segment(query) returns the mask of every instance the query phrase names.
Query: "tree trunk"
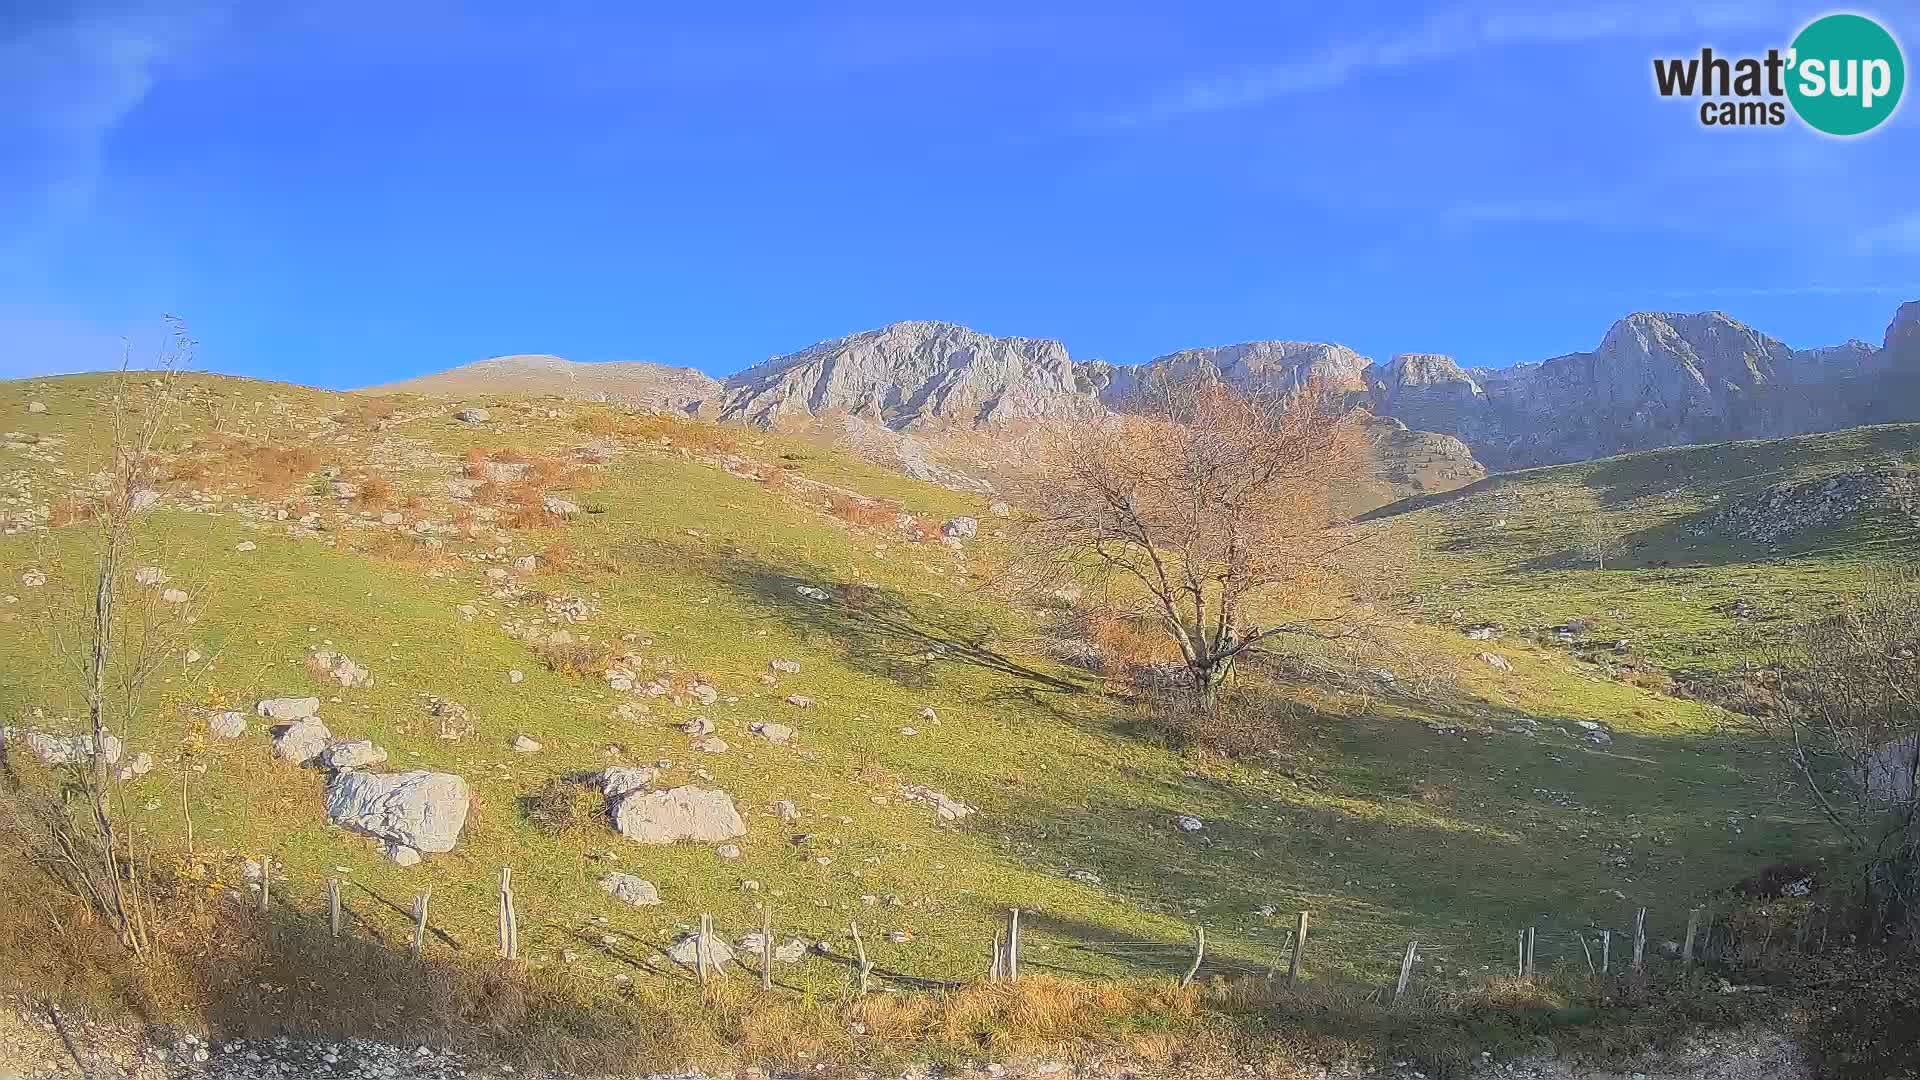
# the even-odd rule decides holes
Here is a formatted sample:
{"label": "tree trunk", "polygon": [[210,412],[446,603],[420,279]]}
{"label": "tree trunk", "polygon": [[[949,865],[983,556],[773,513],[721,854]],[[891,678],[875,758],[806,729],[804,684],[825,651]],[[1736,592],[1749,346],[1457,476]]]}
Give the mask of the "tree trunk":
{"label": "tree trunk", "polygon": [[1196,706],[1209,715],[1217,714],[1219,704],[1219,695],[1232,665],[1231,658],[1190,666],[1190,672],[1193,679]]}

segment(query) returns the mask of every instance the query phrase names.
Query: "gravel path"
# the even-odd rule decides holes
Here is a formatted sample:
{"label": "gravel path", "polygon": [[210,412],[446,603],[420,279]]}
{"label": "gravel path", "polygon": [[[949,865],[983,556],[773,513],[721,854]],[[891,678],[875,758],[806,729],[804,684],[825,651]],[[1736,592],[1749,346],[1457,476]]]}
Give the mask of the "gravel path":
{"label": "gravel path", "polygon": [[[459,1056],[422,1047],[407,1048],[360,1040],[309,1043],[286,1039],[210,1043],[190,1035],[150,1036],[131,1026],[27,1014],[0,1005],[0,1080],[329,1080],[336,1077],[363,1080],[588,1080],[583,1078],[466,1061]],[[1488,1061],[1474,1071],[1483,1080],[1812,1080],[1815,1072],[1798,1043],[1786,1032],[1756,1028],[1701,1036],[1673,1060],[1646,1063],[1623,1071],[1593,1071],[1550,1060]],[[1009,1066],[992,1065],[966,1074],[943,1074],[943,1080],[1068,1080],[1072,1071],[1056,1062]],[[1300,1080],[1424,1080],[1424,1074],[1406,1063],[1375,1068],[1344,1067],[1310,1072]],[[641,1080],[798,1080],[811,1074],[771,1077],[754,1069],[737,1074],[658,1074]],[[1138,1080],[1130,1073],[1077,1077],[1073,1080]],[[924,1074],[909,1074],[901,1080],[926,1080]]]}

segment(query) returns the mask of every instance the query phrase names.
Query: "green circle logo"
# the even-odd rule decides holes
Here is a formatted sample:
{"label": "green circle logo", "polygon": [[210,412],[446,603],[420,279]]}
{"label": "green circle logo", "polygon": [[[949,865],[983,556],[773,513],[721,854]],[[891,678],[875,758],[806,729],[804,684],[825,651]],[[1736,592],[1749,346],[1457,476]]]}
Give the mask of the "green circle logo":
{"label": "green circle logo", "polygon": [[1880,125],[1895,111],[1904,89],[1904,57],[1894,37],[1876,21],[1856,14],[1829,14],[1813,21],[1796,36],[1791,46],[1788,96],[1795,112],[1811,127],[1826,134],[1845,137],[1862,134]]}

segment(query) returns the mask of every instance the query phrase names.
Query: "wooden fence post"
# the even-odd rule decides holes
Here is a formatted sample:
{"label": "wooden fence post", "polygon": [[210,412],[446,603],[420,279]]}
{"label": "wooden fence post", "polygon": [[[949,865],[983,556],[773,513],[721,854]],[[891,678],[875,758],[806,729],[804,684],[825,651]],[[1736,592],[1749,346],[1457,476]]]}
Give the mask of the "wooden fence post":
{"label": "wooden fence post", "polygon": [[1646,940],[1645,925],[1647,909],[1643,907],[1637,910],[1635,919],[1632,970],[1636,973],[1642,972],[1644,968],[1644,956]]}
{"label": "wooden fence post", "polygon": [[1019,911],[1017,907],[1009,908],[1007,928],[1007,944],[1005,956],[1005,968],[1004,975],[1007,981],[1017,981],[1019,974],[1020,930]]}
{"label": "wooden fence post", "polygon": [[774,948],[772,940],[770,902],[762,901],[762,952],[761,985],[763,991],[770,991],[772,987],[772,966],[774,958]]}
{"label": "wooden fence post", "polygon": [[708,976],[710,931],[711,917],[709,913],[702,913],[699,920],[695,943],[695,954],[697,974],[700,982],[705,986]]}
{"label": "wooden fence post", "polygon": [[511,867],[503,867],[500,878],[498,908],[499,928],[498,932],[500,955],[503,960],[514,960],[518,958],[517,914],[515,910]]}
{"label": "wooden fence post", "polygon": [[328,885],[329,926],[331,939],[338,940],[342,932],[342,908],[340,890],[340,883],[338,878],[329,878]]}
{"label": "wooden fence post", "polygon": [[1580,944],[1589,970],[1590,977],[1596,974],[1594,963],[1590,948],[1583,931],[1576,931],[1576,937]]}
{"label": "wooden fence post", "polygon": [[1603,975],[1608,973],[1610,962],[1610,952],[1612,931],[1608,929],[1602,931],[1602,954],[1600,971]]}
{"label": "wooden fence post", "polygon": [[432,889],[428,888],[415,895],[414,914],[415,924],[412,942],[412,951],[416,960],[422,956],[428,917],[428,906]]}
{"label": "wooden fence post", "polygon": [[1694,948],[1700,913],[1700,908],[1690,909],[1683,947],[1683,967],[1690,970],[1693,964]]}
{"label": "wooden fence post", "polygon": [[1526,953],[1525,930],[1517,930],[1516,935],[1516,978],[1524,978],[1526,974]]}
{"label": "wooden fence post", "polygon": [[1408,986],[1412,969],[1417,955],[1418,942],[1415,938],[1410,943],[1404,955],[1393,998],[1393,1004],[1397,1005]]}
{"label": "wooden fence post", "polygon": [[1196,952],[1192,964],[1181,981],[1181,986],[1190,985],[1196,976],[1203,962],[1205,954],[1205,934],[1204,927],[1196,926],[1195,930],[1196,944]]}
{"label": "wooden fence post", "polygon": [[870,975],[873,966],[867,955],[857,922],[857,920],[850,920],[850,928],[855,947],[858,964],[859,993],[863,996],[868,992]]}
{"label": "wooden fence post", "polygon": [[1526,930],[1525,939],[1525,957],[1526,977],[1530,979],[1534,977],[1536,973],[1535,959],[1536,929],[1530,925]]}
{"label": "wooden fence post", "polygon": [[1292,954],[1289,967],[1289,984],[1297,984],[1302,974],[1304,949],[1307,941],[1308,911],[1297,912]]}
{"label": "wooden fence post", "polygon": [[263,915],[268,912],[270,905],[270,895],[273,870],[273,860],[271,856],[263,856],[261,862],[261,887],[259,899],[259,912]]}

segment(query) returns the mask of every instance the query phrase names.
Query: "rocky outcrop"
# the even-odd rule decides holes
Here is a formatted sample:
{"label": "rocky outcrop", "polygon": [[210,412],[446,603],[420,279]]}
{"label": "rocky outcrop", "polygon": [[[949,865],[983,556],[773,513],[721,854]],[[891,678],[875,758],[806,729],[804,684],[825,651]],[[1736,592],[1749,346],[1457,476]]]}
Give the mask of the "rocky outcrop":
{"label": "rocky outcrop", "polygon": [[993,337],[949,322],[904,322],[820,343],[790,355],[773,358],[725,380],[719,416],[767,427],[784,417],[840,411],[872,419],[896,430],[952,424],[966,426],[1061,415],[1087,400],[1076,388],[1074,366],[1061,342],[1042,339]]}
{"label": "rocky outcrop", "polygon": [[1214,373],[1235,386],[1253,390],[1287,390],[1312,381],[1339,391],[1364,391],[1370,361],[1344,345],[1289,341],[1258,341],[1231,345],[1186,349],[1134,366],[1091,361],[1076,365],[1081,386],[1108,408],[1126,409],[1155,378],[1180,379],[1204,372]]}

